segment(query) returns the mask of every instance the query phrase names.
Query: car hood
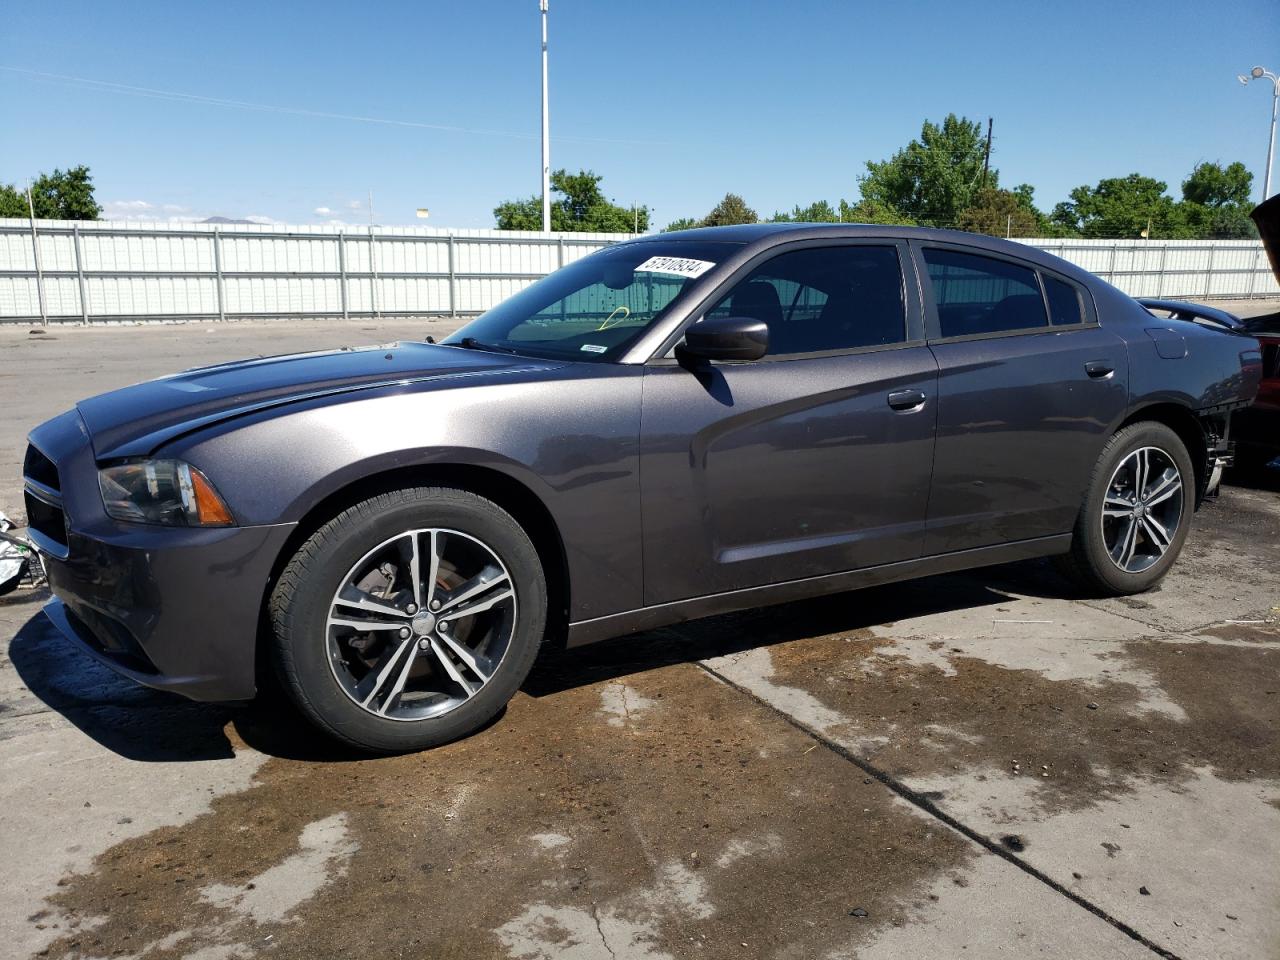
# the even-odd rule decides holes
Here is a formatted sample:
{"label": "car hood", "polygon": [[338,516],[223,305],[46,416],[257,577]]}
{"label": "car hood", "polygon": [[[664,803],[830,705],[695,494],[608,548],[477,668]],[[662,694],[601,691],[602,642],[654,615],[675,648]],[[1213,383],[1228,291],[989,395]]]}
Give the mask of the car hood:
{"label": "car hood", "polygon": [[452,380],[503,376],[522,371],[554,368],[561,363],[423,343],[403,342],[366,347],[260,358],[198,368],[96,396],[76,404],[91,436],[96,457],[103,459],[145,455],[181,434],[241,415],[314,398],[440,379]]}

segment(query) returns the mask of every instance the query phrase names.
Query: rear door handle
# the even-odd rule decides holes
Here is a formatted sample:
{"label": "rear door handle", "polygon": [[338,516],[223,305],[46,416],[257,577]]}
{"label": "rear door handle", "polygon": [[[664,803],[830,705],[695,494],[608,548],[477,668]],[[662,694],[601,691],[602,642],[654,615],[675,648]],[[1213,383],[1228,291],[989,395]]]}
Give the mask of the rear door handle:
{"label": "rear door handle", "polygon": [[1095,379],[1109,379],[1114,373],[1114,368],[1109,361],[1101,360],[1094,360],[1085,363],[1085,368],[1089,377]]}
{"label": "rear door handle", "polygon": [[927,398],[923,391],[916,389],[905,389],[889,393],[887,398],[888,406],[897,411],[914,411],[923,407]]}

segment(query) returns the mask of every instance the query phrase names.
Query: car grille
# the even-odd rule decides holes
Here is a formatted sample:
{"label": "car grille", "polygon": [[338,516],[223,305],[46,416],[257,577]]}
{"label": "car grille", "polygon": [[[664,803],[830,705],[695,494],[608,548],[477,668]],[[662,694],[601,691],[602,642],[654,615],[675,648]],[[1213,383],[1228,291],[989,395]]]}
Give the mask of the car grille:
{"label": "car grille", "polygon": [[59,557],[66,557],[68,550],[68,543],[65,514],[63,509],[60,482],[56,465],[35,446],[29,444],[24,461],[24,496],[28,522],[28,534],[40,551]]}

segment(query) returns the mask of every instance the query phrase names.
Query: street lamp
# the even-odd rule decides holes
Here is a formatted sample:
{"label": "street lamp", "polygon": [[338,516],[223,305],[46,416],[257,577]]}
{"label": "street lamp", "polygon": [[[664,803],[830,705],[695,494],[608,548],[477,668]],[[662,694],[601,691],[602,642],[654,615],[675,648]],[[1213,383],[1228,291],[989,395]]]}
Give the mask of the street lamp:
{"label": "street lamp", "polygon": [[542,230],[548,233],[551,229],[549,169],[548,67],[547,21],[548,7],[548,0],[539,0],[541,19],[541,55],[542,127],[541,131],[542,143]]}
{"label": "street lamp", "polygon": [[1277,109],[1280,104],[1280,77],[1260,66],[1255,66],[1248,75],[1238,75],[1238,81],[1245,86],[1253,80],[1262,79],[1270,80],[1273,84],[1273,100],[1268,151],[1265,171],[1263,197],[1264,202],[1271,194],[1271,174],[1274,154],[1277,118]]}

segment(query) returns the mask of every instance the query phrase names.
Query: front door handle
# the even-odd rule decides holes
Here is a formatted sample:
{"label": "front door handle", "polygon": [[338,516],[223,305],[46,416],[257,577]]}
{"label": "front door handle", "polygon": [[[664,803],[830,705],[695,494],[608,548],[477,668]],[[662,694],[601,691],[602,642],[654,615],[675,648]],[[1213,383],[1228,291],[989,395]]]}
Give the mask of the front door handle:
{"label": "front door handle", "polygon": [[888,393],[887,402],[891,409],[898,411],[914,411],[923,408],[927,398],[923,391],[916,389],[905,389]]}
{"label": "front door handle", "polygon": [[1085,363],[1085,368],[1089,377],[1093,379],[1108,379],[1115,373],[1114,368],[1109,361],[1101,360],[1094,360]]}

